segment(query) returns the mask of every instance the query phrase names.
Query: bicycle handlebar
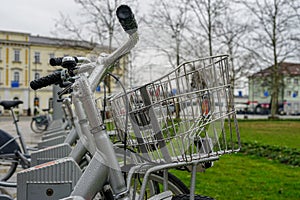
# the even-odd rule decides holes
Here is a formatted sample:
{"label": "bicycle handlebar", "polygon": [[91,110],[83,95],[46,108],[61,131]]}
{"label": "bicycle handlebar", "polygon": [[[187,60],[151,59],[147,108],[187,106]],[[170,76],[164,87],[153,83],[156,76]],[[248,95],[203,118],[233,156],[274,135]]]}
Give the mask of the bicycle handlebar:
{"label": "bicycle handlebar", "polygon": [[[138,26],[134,17],[134,15],[129,6],[125,5],[122,5],[117,8],[116,14],[125,32],[127,32],[130,36],[129,40],[116,50],[107,57],[103,58],[102,63],[95,63],[103,66],[98,69],[94,69],[95,65],[91,65],[90,61],[86,58],[78,57],[63,57],[51,58],[49,62],[51,66],[61,66],[68,69],[70,63],[71,68],[72,67],[76,66],[76,63],[82,63],[86,62],[89,64],[86,66],[87,70],[93,69],[89,77],[91,85],[93,91],[99,83],[99,82],[103,77],[106,71],[108,71],[111,64],[120,58],[127,53],[134,47],[138,40],[138,34],[137,32]],[[47,76],[30,82],[30,87],[34,90],[36,90],[62,81],[61,72],[57,71]],[[73,73],[79,71],[80,71],[80,67],[71,72]],[[64,63],[66,60],[66,66]]]}
{"label": "bicycle handlebar", "polygon": [[119,20],[119,21],[123,28],[125,32],[126,32],[131,35],[132,34],[136,31],[138,27],[136,21],[134,17],[134,15],[131,10],[127,5],[122,5],[117,8],[116,14]]}
{"label": "bicycle handlebar", "polygon": [[63,57],[58,57],[56,58],[52,58],[49,60],[49,64],[52,66],[59,66],[63,63],[62,62]]}
{"label": "bicycle handlebar", "polygon": [[57,83],[61,81],[61,71],[55,71],[55,72],[51,74],[41,78],[34,80],[30,82],[30,87],[34,90],[36,90],[53,84]]}

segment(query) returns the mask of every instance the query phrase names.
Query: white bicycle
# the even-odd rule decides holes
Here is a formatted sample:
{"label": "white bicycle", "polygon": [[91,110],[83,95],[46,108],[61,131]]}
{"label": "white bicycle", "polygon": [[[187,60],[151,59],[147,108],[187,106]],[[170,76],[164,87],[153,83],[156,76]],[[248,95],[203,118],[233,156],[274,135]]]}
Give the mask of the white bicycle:
{"label": "white bicycle", "polygon": [[[203,58],[184,63],[164,76],[140,87],[112,96],[108,101],[116,133],[120,143],[112,144],[105,127],[105,121],[101,116],[95,102],[94,92],[97,86],[109,72],[115,62],[130,51],[138,41],[137,25],[133,14],[128,6],[122,5],[117,10],[117,15],[122,26],[129,35],[129,40],[107,57],[99,57],[95,63],[90,62],[85,64],[77,65],[79,58],[67,57],[57,59],[58,65],[62,63],[70,63],[74,66],[31,82],[31,88],[36,89],[70,79],[74,82],[67,89],[72,91],[72,99],[76,102],[75,109],[82,106],[88,121],[90,133],[92,134],[95,145],[95,150],[92,157],[69,196],[63,199],[92,199],[96,196],[101,199],[213,199],[195,194],[196,175],[197,167],[207,168],[222,155],[239,151],[240,145],[240,137],[233,102],[232,87],[230,83],[228,65],[228,55],[223,55]],[[178,179],[168,172],[169,169],[191,169],[190,190],[183,184]]]}

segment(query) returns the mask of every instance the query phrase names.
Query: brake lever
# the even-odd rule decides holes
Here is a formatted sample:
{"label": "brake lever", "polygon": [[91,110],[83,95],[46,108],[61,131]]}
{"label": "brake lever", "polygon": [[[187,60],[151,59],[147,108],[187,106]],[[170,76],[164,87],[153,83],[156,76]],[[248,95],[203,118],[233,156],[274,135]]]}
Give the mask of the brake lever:
{"label": "brake lever", "polygon": [[70,93],[72,90],[72,88],[71,88],[73,84],[72,82],[68,82],[70,83],[62,90],[57,93],[60,99],[64,94]]}

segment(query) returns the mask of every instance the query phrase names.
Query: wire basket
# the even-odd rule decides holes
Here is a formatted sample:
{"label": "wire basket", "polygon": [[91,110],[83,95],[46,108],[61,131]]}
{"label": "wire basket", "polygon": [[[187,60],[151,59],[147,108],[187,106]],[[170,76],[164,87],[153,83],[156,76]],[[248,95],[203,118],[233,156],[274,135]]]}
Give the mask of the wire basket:
{"label": "wire basket", "polygon": [[[238,151],[240,147],[240,137],[233,102],[232,87],[230,83],[227,55],[221,55],[212,57],[203,58],[183,63],[166,75],[154,81],[142,86],[114,96],[110,101],[112,116],[119,139],[124,142],[131,151],[136,153],[138,158],[136,162],[141,163],[149,162],[153,163],[189,162],[202,159]],[[126,126],[126,113],[129,112],[128,119],[128,126]]]}

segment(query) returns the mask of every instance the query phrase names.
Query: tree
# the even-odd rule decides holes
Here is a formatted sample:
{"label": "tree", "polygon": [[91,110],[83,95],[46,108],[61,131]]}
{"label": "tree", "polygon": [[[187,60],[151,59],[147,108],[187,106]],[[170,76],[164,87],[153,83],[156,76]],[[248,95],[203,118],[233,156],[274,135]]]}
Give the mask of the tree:
{"label": "tree", "polygon": [[[115,12],[117,8],[120,4],[122,0],[75,0],[82,8],[81,12],[82,18],[82,22],[76,22],[72,21],[69,17],[62,14],[59,20],[57,20],[56,27],[57,32],[61,34],[67,35],[75,39],[84,40],[89,40],[108,47],[108,53],[112,52],[114,40],[117,44],[117,39],[115,36],[116,31],[119,31],[119,24],[116,23],[116,16]],[[111,93],[110,80],[108,75],[105,82],[108,87],[108,92]],[[130,4],[134,5],[136,4],[136,0],[132,0]],[[109,43],[105,43],[106,40]]]}
{"label": "tree", "polygon": [[299,10],[300,1],[272,0],[262,0],[248,1],[244,0],[239,2],[249,10],[253,17],[251,21],[252,27],[251,35],[252,39],[252,42],[248,44],[247,49],[260,60],[262,65],[272,66],[271,79],[271,117],[275,118],[278,108],[280,86],[283,85],[280,80],[282,80],[279,68],[279,63],[294,56],[298,48],[299,42],[295,42],[295,38],[299,38],[300,29]]}
{"label": "tree", "polygon": [[[187,0],[183,0],[165,1],[157,0],[154,5],[148,20],[145,20],[148,25],[152,27],[152,33],[154,37],[151,39],[150,43],[155,47],[166,54],[169,60],[169,63],[175,68],[180,65],[185,56],[183,52],[185,48],[182,48],[185,37],[188,29],[189,21],[188,2]],[[176,114],[176,118],[180,118],[180,106],[176,97],[175,110]],[[173,60],[176,60],[175,64]]]}
{"label": "tree", "polygon": [[[183,0],[165,1],[157,0],[153,5],[150,13],[147,19],[145,19],[145,23],[152,29],[151,34],[147,42],[154,47],[166,55],[171,65],[175,67],[179,65],[184,56],[182,56],[184,47],[183,49],[182,47],[189,22],[189,17],[187,0]],[[176,60],[175,64],[173,60]]]}
{"label": "tree", "polygon": [[247,51],[243,48],[244,44],[245,37],[249,28],[248,24],[243,22],[239,18],[240,13],[239,10],[235,10],[236,5],[230,2],[227,6],[222,8],[222,14],[216,19],[214,31],[215,30],[214,36],[216,36],[214,43],[218,48],[216,50],[217,53],[225,53],[229,55],[230,63],[229,72],[230,78],[230,82],[234,87],[236,80],[247,77],[250,73],[251,68],[253,65],[253,56]]}
{"label": "tree", "polygon": [[198,46],[200,49],[203,45],[202,41],[207,41],[208,45],[208,48],[209,56],[212,56],[214,52],[213,51],[213,41],[215,37],[215,32],[216,24],[218,21],[218,19],[222,14],[227,5],[223,0],[193,0],[189,1],[189,6],[192,11],[194,14],[196,21],[194,28],[190,30],[200,37],[196,38],[197,40],[202,42],[198,42]]}

